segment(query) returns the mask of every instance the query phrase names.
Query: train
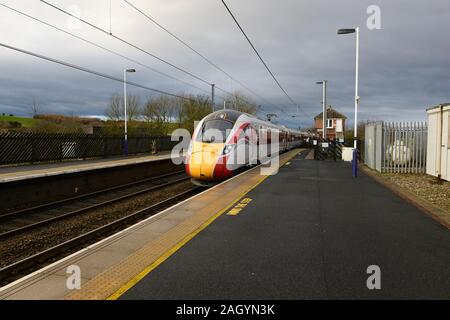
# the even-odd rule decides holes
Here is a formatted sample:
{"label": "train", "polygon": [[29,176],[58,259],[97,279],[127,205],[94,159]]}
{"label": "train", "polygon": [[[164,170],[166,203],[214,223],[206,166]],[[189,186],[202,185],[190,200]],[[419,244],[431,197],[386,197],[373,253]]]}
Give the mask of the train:
{"label": "train", "polygon": [[213,112],[202,119],[195,127],[185,160],[185,169],[194,184],[208,187],[225,180],[237,174],[246,168],[268,161],[273,154],[277,154],[301,146],[303,141],[301,132],[260,119],[256,116],[230,109],[226,109]]}

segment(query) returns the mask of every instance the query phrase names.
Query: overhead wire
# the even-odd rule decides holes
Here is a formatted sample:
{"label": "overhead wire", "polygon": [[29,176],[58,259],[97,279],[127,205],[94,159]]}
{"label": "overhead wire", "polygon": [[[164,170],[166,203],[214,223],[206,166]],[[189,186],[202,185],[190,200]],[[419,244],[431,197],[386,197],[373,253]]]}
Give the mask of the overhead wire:
{"label": "overhead wire", "polygon": [[294,106],[298,106],[295,102],[283,87],[279,81],[271,70],[268,65],[262,57],[261,55],[244,30],[243,28],[229,7],[224,0],[221,0],[221,1],[232,18],[249,44],[270,75],[278,86],[282,91],[284,94]]}
{"label": "overhead wire", "polygon": [[23,12],[2,3],[0,3],[0,6],[4,7],[30,19],[31,19],[70,36],[89,44],[124,59],[138,65],[143,67],[168,78],[184,84],[191,87],[203,92],[209,94],[210,92],[190,83],[172,76],[143,63],[124,55],[92,41],[87,39],[65,30],[47,22]]}
{"label": "overhead wire", "polygon": [[[191,45],[182,39],[160,23],[154,18],[149,15],[128,0],[123,0],[125,3],[139,13],[154,24],[186,47],[204,60],[209,64],[224,74],[233,81],[241,86],[256,97],[270,104],[267,100],[251,89],[222,68],[216,63],[197,50]],[[219,87],[216,88],[228,94],[232,94]]]}
{"label": "overhead wire", "polygon": [[[87,73],[108,79],[119,82],[124,83],[124,79],[113,76],[94,70],[84,67],[53,58],[40,54],[9,45],[4,43],[0,43],[0,47],[2,47],[16,51],[31,56],[44,60],[65,66],[74,69]],[[129,85],[147,90],[161,94],[178,98],[185,100],[193,100],[188,97],[182,96],[157,89],[146,86],[135,82],[127,81],[126,83]]]}
{"label": "overhead wire", "polygon": [[163,63],[168,65],[175,69],[192,77],[199,81],[203,82],[209,86],[211,86],[211,82],[208,81],[196,75],[191,72],[168,61],[126,40],[88,21],[79,17],[78,17],[63,9],[44,0],[40,0],[40,2],[50,7],[83,23],[105,34],[109,35],[119,41],[132,47],[137,50],[142,52]]}
{"label": "overhead wire", "polygon": [[[206,84],[211,85],[208,81],[182,68],[175,65],[170,62],[155,55],[122,38],[112,34],[112,29],[111,16],[110,19],[110,30],[109,32],[56,6],[44,0],[39,1],[43,3],[95,29],[113,37],[118,40],[182,72]],[[131,58],[100,45],[94,42],[64,30],[42,20],[8,6],[0,3],[0,5],[57,30],[90,44],[95,46],[115,55],[144,67],[152,71],[195,88],[203,92],[210,93],[205,90],[182,80],[171,76]],[[5,44],[1,44],[2,46],[47,60],[68,66],[76,69],[94,74],[117,81],[123,81],[120,79],[115,77],[82,67],[37,54],[21,49],[10,46]],[[157,89],[148,87],[135,83],[129,82],[129,84],[159,93],[181,98],[186,98],[184,97]],[[231,78],[239,83],[239,81],[235,79],[207,58],[201,55],[207,60],[217,67]],[[216,85],[217,89],[229,95],[233,95],[234,94]],[[170,34],[186,45],[190,47],[193,51],[198,52],[193,48],[173,34]],[[218,95],[217,96],[225,100],[225,97]],[[257,97],[266,100],[254,93],[253,93]],[[268,68],[260,56],[259,56],[264,64]],[[273,77],[273,73],[268,69]],[[244,102],[246,100],[240,97]],[[245,85],[241,84],[244,88],[245,88]],[[126,0],[123,0],[128,3],[130,3]],[[248,37],[244,34],[249,41]],[[254,50],[257,49],[253,46]]]}

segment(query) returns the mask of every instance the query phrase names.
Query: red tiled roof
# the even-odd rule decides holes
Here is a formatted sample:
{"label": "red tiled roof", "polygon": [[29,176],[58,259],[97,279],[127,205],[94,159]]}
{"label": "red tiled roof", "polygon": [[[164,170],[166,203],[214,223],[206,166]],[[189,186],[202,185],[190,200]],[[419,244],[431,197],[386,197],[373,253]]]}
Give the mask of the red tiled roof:
{"label": "red tiled roof", "polygon": [[[344,115],[338,112],[331,107],[329,106],[327,109],[327,118],[330,119],[335,118],[346,119],[348,118]],[[323,117],[323,112],[322,112],[313,118],[316,120],[317,119],[322,119]]]}

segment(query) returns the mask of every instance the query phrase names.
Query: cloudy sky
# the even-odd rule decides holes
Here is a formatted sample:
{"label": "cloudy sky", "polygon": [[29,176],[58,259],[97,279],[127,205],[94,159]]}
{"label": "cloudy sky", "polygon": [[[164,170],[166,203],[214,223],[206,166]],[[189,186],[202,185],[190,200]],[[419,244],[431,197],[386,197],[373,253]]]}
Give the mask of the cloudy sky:
{"label": "cloudy sky", "polygon": [[[80,16],[93,24],[114,34],[227,91],[241,90],[263,106],[260,116],[273,112],[279,115],[278,121],[291,126],[310,126],[314,115],[321,111],[321,86],[314,83],[325,78],[329,81],[328,102],[339,111],[353,119],[355,40],[354,35],[337,36],[337,28],[361,26],[360,72],[360,118],[371,120],[426,120],[426,107],[450,101],[450,4],[448,0],[245,0],[226,0],[229,6],[271,69],[287,92],[300,107],[300,111],[288,100],[259,61],[222,4],[220,0],[128,0],[133,4],[178,36],[257,94],[253,95],[134,10],[122,0],[112,0],[112,8],[110,17],[110,0],[46,0],[54,5]],[[130,80],[146,86],[174,93],[203,93],[211,91],[208,85],[157,60],[87,25],[78,23],[69,17],[37,0],[0,0],[0,43],[44,55],[120,78],[124,68],[134,67],[138,72],[130,76]],[[85,115],[103,115],[111,95],[123,93],[121,83],[88,74],[0,47],[0,112],[30,116],[30,107],[34,98],[43,112],[52,113]],[[134,63],[8,9],[5,5],[37,18],[134,60],[140,64]],[[365,24],[369,16],[366,11],[371,4],[381,8],[381,30],[369,30]],[[141,96],[142,101],[157,94],[147,90],[130,87],[131,93]],[[177,81],[149,69],[155,69],[179,80]]]}

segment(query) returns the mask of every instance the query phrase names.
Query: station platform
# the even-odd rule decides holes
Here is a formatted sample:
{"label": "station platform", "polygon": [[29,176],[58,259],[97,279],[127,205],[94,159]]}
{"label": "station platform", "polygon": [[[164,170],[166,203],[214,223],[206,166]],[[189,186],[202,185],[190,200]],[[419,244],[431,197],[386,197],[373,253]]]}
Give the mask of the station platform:
{"label": "station platform", "polygon": [[154,161],[170,159],[171,155],[170,152],[163,152],[153,155],[140,155],[124,157],[114,157],[90,160],[73,160],[62,162],[46,164],[25,165],[15,166],[8,166],[0,167],[0,183],[2,183],[54,176],[58,175],[76,173],[122,166],[138,164],[142,164]]}
{"label": "station platform", "polygon": [[[356,179],[352,177],[349,163],[341,162],[308,160],[308,150],[294,150],[281,156],[279,173],[275,175],[261,175],[258,166],[176,205],[121,232],[0,289],[0,299],[392,299],[450,299],[450,234],[449,230],[363,173]],[[69,290],[65,284],[71,275],[66,268],[74,265],[79,266],[81,273],[81,289]],[[380,270],[381,290],[368,290],[368,267],[376,265]]]}

